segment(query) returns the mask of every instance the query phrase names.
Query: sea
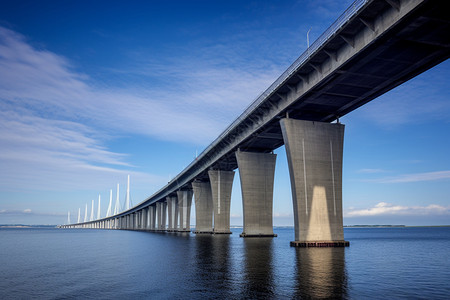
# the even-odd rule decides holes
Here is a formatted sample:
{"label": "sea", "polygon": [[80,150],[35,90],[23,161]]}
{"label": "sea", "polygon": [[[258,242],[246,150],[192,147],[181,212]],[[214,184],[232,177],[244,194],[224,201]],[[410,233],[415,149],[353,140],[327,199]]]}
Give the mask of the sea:
{"label": "sea", "polygon": [[163,233],[117,230],[37,228],[0,228],[0,299],[450,299],[450,227],[344,228],[345,239],[351,242],[348,248],[293,248],[288,244],[294,237],[294,229],[290,227],[275,227],[274,232],[279,236],[274,238],[239,238],[242,228],[232,228],[232,235],[197,235],[190,233]]}

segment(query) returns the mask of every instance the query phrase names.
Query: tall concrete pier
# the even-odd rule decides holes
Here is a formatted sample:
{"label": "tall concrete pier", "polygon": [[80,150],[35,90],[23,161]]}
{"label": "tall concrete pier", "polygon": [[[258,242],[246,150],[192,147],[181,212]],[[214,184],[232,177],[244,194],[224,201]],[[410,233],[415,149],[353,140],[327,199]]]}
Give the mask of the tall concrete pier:
{"label": "tall concrete pier", "polygon": [[196,222],[196,228],[194,233],[213,233],[212,221],[213,223],[213,204],[211,186],[210,182],[206,182],[194,181],[192,184],[194,195],[195,204]]}
{"label": "tall concrete pier", "polygon": [[291,184],[294,213],[295,241],[291,242],[291,246],[347,246],[348,242],[344,242],[343,229],[342,204],[342,170],[344,125],[298,120],[286,118],[280,121],[282,131],[286,149]]}
{"label": "tall concrete pier", "polygon": [[141,212],[141,226],[140,228],[145,230],[146,229],[148,228],[148,212],[149,208],[147,207],[148,208],[144,208]]}
{"label": "tall concrete pier", "polygon": [[158,202],[156,203],[157,219],[157,230],[164,231],[166,230],[166,215],[167,215],[166,211],[167,203],[165,202]]}
{"label": "tall concrete pier", "polygon": [[193,192],[190,190],[180,190],[178,191],[177,192],[178,200],[179,218],[180,222],[178,231],[183,232],[189,232],[190,230],[190,215],[192,200]]}
{"label": "tall concrete pier", "polygon": [[274,176],[276,159],[276,155],[271,153],[254,153],[238,151],[236,155],[240,177],[243,207],[243,231],[240,237],[259,236],[276,236],[273,232],[273,194]]}
{"label": "tall concrete pier", "polygon": [[171,197],[166,197],[167,201],[168,217],[168,231],[177,231],[178,229],[178,202],[177,197],[173,196],[169,196]]}
{"label": "tall concrete pier", "polygon": [[230,212],[231,194],[233,181],[235,172],[234,171],[208,170],[211,186],[213,203],[214,207],[214,226],[213,233],[223,233],[230,234]]}
{"label": "tall concrete pier", "polygon": [[155,230],[156,228],[156,205],[150,205],[148,209],[148,229],[151,230]]}
{"label": "tall concrete pier", "polygon": [[162,202],[160,207],[161,211],[161,217],[160,230],[166,231],[167,213],[167,204],[166,202]]}

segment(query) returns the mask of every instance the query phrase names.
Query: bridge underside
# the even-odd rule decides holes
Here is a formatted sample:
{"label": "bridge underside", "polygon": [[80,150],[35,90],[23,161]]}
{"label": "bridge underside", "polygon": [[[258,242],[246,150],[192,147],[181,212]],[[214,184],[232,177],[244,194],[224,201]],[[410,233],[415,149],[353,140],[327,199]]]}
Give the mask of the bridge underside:
{"label": "bridge underside", "polygon": [[[279,120],[288,114],[290,118],[313,121],[332,122],[445,60],[450,57],[450,15],[446,6],[446,1],[429,1],[393,26],[391,30],[375,40],[327,75],[322,78],[304,94],[300,95],[286,108],[240,143],[239,148],[244,151],[259,152],[270,152],[284,144]],[[312,82],[316,76],[325,75],[328,63],[338,58],[340,52],[347,51],[357,46],[357,38],[367,32],[375,34],[370,27],[375,29],[377,17],[395,9],[385,1],[374,1],[359,14],[358,18],[353,20],[292,76],[287,80],[285,84],[269,97],[265,104],[258,108],[260,112],[256,112],[242,127],[252,127],[255,119],[262,119],[261,114],[265,114],[292,94],[298,94],[298,90]],[[233,170],[238,167],[233,150],[218,161],[217,165],[221,168]]]}

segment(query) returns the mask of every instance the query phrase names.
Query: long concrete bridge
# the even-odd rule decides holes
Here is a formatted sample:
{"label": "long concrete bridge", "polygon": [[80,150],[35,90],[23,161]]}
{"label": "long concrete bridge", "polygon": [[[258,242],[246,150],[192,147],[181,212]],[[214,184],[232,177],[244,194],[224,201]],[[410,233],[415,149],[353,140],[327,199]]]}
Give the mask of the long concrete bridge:
{"label": "long concrete bridge", "polygon": [[241,236],[274,236],[272,221],[274,172],[276,156],[272,151],[285,144],[290,175],[294,213],[295,239],[290,245],[297,246],[347,246],[343,233],[342,200],[342,177],[344,125],[339,123],[339,118],[445,60],[450,56],[450,14],[447,1],[429,0],[357,0],[263,93],[215,140],[188,166],[164,187],[137,205],[121,213],[95,221],[61,226],[65,228],[96,228],[173,231],[190,231],[190,215],[192,198],[194,194],[196,213],[196,233],[230,233],[230,206],[232,186],[235,170],[239,170],[242,191],[243,211],[243,231]]}

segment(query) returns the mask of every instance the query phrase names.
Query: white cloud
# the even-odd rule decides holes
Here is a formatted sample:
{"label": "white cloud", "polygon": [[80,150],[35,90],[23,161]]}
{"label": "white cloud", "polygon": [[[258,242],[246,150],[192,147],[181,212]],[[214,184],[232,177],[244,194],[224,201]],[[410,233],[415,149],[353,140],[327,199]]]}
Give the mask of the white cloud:
{"label": "white cloud", "polygon": [[370,174],[381,173],[386,172],[385,170],[381,169],[372,169],[369,168],[365,169],[361,169],[356,172],[359,173]]}
{"label": "white cloud", "polygon": [[[210,54],[206,55],[206,61],[193,57],[184,57],[178,61],[151,63],[141,70],[143,76],[152,74],[164,81],[159,87],[139,88],[116,88],[113,82],[100,85],[84,74],[79,73],[67,59],[48,50],[32,47],[22,35],[0,26],[0,74],[9,74],[0,78],[0,164],[5,171],[0,175],[2,188],[51,189],[63,189],[83,185],[88,188],[95,183],[97,187],[103,184],[99,181],[115,182],[111,178],[122,177],[133,168],[127,161],[127,155],[110,151],[105,145],[106,140],[118,135],[138,134],[165,140],[195,143],[205,146],[214,139],[263,88],[267,87],[278,72],[274,70],[264,73],[241,67],[232,68],[221,63]],[[135,180],[161,184],[167,180],[155,176],[138,172],[130,172]]]}
{"label": "white cloud", "polygon": [[103,146],[96,133],[88,127],[81,124],[69,121],[63,121],[47,119],[36,116],[26,111],[17,112],[8,104],[0,103],[0,118],[2,122],[0,129],[0,162],[3,171],[0,175],[1,181],[0,185],[3,190],[12,189],[28,189],[60,190],[68,188],[82,187],[83,189],[114,182],[120,177],[125,178],[126,174],[131,173],[136,182],[144,181],[149,182],[164,182],[159,177],[137,172],[129,172],[132,166],[125,162],[126,155],[109,151]]}
{"label": "white cloud", "polygon": [[[416,124],[429,121],[435,122],[439,120],[447,121],[450,110],[450,103],[448,100],[448,93],[443,92],[448,85],[449,71],[450,61],[445,61],[426,72],[397,87],[360,108],[358,114],[365,120],[369,120],[386,129],[390,130],[399,126],[412,123]],[[430,82],[434,83],[430,89]]]}
{"label": "white cloud", "polygon": [[38,216],[67,216],[67,213],[63,213],[45,212],[37,212],[30,210],[32,209],[16,210],[8,210],[2,209],[4,210],[0,210],[0,214],[3,215],[16,215],[31,216],[29,215]]}
{"label": "white cloud", "polygon": [[93,79],[74,71],[72,66],[65,58],[46,50],[38,50],[30,46],[22,36],[10,30],[0,27],[0,73],[9,75],[0,77],[0,96],[2,101],[14,105],[15,109],[25,108],[48,118],[70,120],[93,126],[125,133],[137,133],[166,140],[195,142],[205,145],[216,137],[243,109],[260,92],[269,85],[279,72],[273,69],[269,71],[261,72],[263,67],[247,68],[241,66],[231,67],[221,63],[220,55],[207,55],[201,59],[194,57],[173,58],[169,61],[143,61],[139,63],[140,70],[132,69],[122,76],[125,80],[132,72],[138,72],[139,76],[158,78],[158,85],[152,87],[152,80],[147,81],[150,88],[135,87],[131,83],[128,89],[115,87],[115,82],[110,82],[98,87]]}
{"label": "white cloud", "polygon": [[450,179],[450,171],[437,171],[435,172],[429,172],[409,174],[406,174],[393,177],[389,177],[373,180],[374,182],[385,183],[404,183],[417,182],[430,181],[443,180]]}
{"label": "white cloud", "polygon": [[366,209],[359,210],[355,210],[351,209],[344,213],[344,216],[349,218],[351,217],[374,216],[387,216],[389,215],[414,216],[445,215],[450,215],[450,206],[445,207],[440,205],[432,204],[425,206],[405,206],[395,205],[388,203],[384,202],[380,202],[374,207]]}
{"label": "white cloud", "polygon": [[274,218],[293,218],[293,214],[291,213],[282,213],[274,212],[273,215]]}

